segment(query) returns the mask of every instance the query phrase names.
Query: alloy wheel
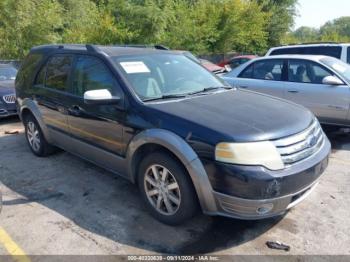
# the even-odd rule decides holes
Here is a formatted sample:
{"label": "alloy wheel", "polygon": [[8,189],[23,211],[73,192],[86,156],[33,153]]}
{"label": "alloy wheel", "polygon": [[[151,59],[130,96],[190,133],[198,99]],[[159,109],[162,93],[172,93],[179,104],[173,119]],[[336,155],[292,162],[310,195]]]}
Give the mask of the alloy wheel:
{"label": "alloy wheel", "polygon": [[28,141],[32,149],[36,152],[38,152],[40,149],[40,145],[41,143],[40,138],[39,131],[35,123],[31,121],[30,120],[27,124],[27,135]]}
{"label": "alloy wheel", "polygon": [[144,185],[146,194],[149,201],[156,210],[160,213],[164,215],[172,215],[176,213],[180,206],[181,200],[181,196],[180,189],[178,183],[175,178],[168,169],[163,166],[159,165],[153,165],[148,168],[144,177]]}

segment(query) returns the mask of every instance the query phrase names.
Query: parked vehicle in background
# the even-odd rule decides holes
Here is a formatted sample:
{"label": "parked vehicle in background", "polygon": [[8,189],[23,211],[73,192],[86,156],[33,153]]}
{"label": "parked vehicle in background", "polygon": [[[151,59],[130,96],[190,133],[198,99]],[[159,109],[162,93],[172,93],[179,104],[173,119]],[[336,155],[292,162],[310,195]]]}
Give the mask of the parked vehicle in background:
{"label": "parked vehicle in background", "polygon": [[260,219],[282,214],[305,198],[317,184],[319,178],[328,164],[330,144],[313,114],[303,107],[274,98],[230,87],[198,64],[178,52],[147,49],[84,45],[50,45],[33,48],[23,63],[16,80],[17,101],[28,144],[34,154],[41,157],[49,155],[55,146],[62,148],[124,177],[137,184],[146,206],[154,217],[167,224],[179,224],[193,216],[199,205],[205,214],[226,216],[244,219]]}
{"label": "parked vehicle in background", "polygon": [[239,55],[241,56],[236,56],[232,58],[225,60],[219,63],[218,66],[225,67],[227,68],[225,69],[231,70],[253,59],[257,58],[257,56],[255,55]]}
{"label": "parked vehicle in background", "polygon": [[350,66],[335,58],[324,56],[285,55],[279,56],[272,56],[255,59],[245,65],[234,70],[223,77],[228,83],[234,86],[259,92],[290,100],[309,108],[318,118],[321,123],[326,124],[344,126],[350,126],[350,85]]}
{"label": "parked vehicle in background", "polygon": [[17,69],[10,64],[0,64],[0,118],[6,117],[17,114],[17,111],[15,103],[16,101],[14,85],[15,80],[17,72]]}
{"label": "parked vehicle in background", "polygon": [[199,59],[201,64],[208,70],[213,73],[218,75],[223,74],[228,71],[223,67],[221,67],[213,63],[208,60],[204,59]]}
{"label": "parked vehicle in background", "polygon": [[0,59],[0,64],[7,64],[11,65],[18,70],[20,66],[21,61],[19,60],[4,60]]}
{"label": "parked vehicle in background", "polygon": [[312,43],[310,44],[292,45],[276,47],[272,48],[267,52],[266,56],[281,55],[288,54],[311,55],[321,55],[333,57],[341,60],[345,63],[350,64],[350,43]]}

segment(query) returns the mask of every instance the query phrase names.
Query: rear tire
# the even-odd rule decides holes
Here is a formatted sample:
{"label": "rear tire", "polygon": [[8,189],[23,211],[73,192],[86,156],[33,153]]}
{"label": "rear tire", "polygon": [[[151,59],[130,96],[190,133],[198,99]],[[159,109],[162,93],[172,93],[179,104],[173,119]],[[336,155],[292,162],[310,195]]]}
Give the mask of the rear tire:
{"label": "rear tire", "polygon": [[165,152],[157,152],[146,156],[142,161],[139,168],[138,177],[138,184],[142,198],[152,216],[164,223],[170,225],[178,225],[188,220],[196,214],[198,207],[197,197],[193,188],[192,182],[184,167],[179,162],[179,161]]}
{"label": "rear tire", "polygon": [[55,151],[55,147],[51,146],[46,140],[40,127],[37,121],[34,116],[30,115],[27,115],[24,120],[25,131],[26,139],[31,150],[36,156],[43,157],[47,156],[51,154]]}

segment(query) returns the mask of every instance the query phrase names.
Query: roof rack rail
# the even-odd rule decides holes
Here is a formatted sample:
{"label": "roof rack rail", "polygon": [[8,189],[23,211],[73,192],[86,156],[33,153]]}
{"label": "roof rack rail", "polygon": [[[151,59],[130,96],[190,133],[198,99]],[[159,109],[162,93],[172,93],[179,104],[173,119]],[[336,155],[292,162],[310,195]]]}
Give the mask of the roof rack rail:
{"label": "roof rack rail", "polygon": [[338,42],[308,42],[306,43],[294,43],[282,45],[280,46],[289,46],[304,45],[308,45],[323,44],[342,44]]}
{"label": "roof rack rail", "polygon": [[121,47],[125,47],[142,48],[152,48],[160,50],[170,50],[169,48],[163,45],[158,44],[154,45],[150,45],[136,44],[126,44],[124,45],[115,45],[113,46]]}
{"label": "roof rack rail", "polygon": [[99,52],[99,50],[97,46],[91,44],[87,44],[86,47],[87,51],[94,52]]}

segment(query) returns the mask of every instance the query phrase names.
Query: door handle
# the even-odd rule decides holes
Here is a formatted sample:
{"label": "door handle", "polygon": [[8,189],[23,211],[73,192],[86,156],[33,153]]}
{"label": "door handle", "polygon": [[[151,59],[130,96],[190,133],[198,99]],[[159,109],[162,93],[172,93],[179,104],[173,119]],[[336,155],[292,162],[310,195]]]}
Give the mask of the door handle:
{"label": "door handle", "polygon": [[346,110],[349,108],[338,106],[332,105],[328,105],[328,108],[339,110]]}
{"label": "door handle", "polygon": [[289,93],[299,93],[299,91],[295,90],[288,90]]}
{"label": "door handle", "polygon": [[247,89],[249,87],[247,86],[237,86],[238,88]]}
{"label": "door handle", "polygon": [[70,114],[76,116],[82,115],[81,114],[82,110],[79,106],[75,105],[74,105],[68,109],[69,113]]}

